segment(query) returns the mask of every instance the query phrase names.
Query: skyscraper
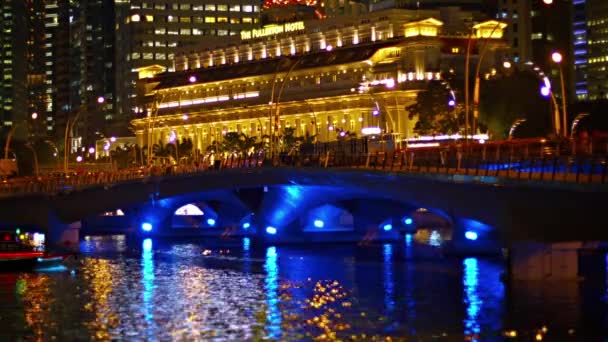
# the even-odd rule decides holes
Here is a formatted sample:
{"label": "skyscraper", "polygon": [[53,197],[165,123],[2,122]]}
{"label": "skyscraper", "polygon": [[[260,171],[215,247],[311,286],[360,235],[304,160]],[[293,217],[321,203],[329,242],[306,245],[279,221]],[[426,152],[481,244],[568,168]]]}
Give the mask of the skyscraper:
{"label": "skyscraper", "polygon": [[121,55],[117,56],[122,84],[117,86],[120,107],[116,109],[125,113],[143,114],[142,108],[135,99],[135,84],[138,77],[136,70],[154,65],[169,70],[174,70],[173,62],[175,49],[196,43],[211,37],[223,37],[237,35],[243,30],[247,30],[260,26],[260,0],[245,0],[220,3],[210,0],[191,0],[186,2],[181,0],[168,0],[160,2],[133,0],[117,0],[117,19],[118,37],[121,41],[120,51]]}
{"label": "skyscraper", "polygon": [[27,63],[26,58],[28,49],[27,44],[28,36],[26,2],[22,0],[7,0],[2,2],[0,29],[0,69],[2,73],[0,81],[0,123],[4,131],[8,131],[14,125],[22,122],[26,119],[28,107],[27,102],[27,91],[26,87],[27,75]]}
{"label": "skyscraper", "polygon": [[589,100],[608,99],[608,2],[604,0],[578,0],[574,2],[574,13],[575,17],[573,29],[575,63],[576,95],[579,100]]}

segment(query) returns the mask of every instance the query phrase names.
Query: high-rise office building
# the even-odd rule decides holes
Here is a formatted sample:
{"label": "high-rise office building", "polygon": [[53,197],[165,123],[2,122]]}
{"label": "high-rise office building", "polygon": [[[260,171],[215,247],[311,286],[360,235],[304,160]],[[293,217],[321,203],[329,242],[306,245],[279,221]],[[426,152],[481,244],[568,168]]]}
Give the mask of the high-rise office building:
{"label": "high-rise office building", "polygon": [[3,129],[4,133],[27,118],[28,106],[27,100],[28,96],[26,85],[28,72],[27,70],[28,62],[26,58],[28,50],[28,30],[27,2],[20,0],[7,0],[2,2],[0,10],[0,68],[1,72],[0,85],[0,124]]}
{"label": "high-rise office building", "polygon": [[117,3],[117,25],[119,38],[122,42],[121,51],[118,68],[122,71],[120,75],[122,84],[116,87],[121,90],[118,95],[120,106],[117,110],[138,115],[144,114],[141,106],[135,98],[135,85],[138,77],[136,70],[154,65],[169,70],[174,70],[175,49],[197,43],[211,37],[224,37],[237,35],[243,30],[249,30],[261,25],[260,18],[261,2],[257,0],[229,0],[221,2],[210,0],[166,0],[162,1],[122,0]]}
{"label": "high-rise office building", "polygon": [[578,0],[574,2],[574,20],[572,29],[574,49],[574,58],[576,95],[579,100],[589,100],[608,99],[608,2],[604,0]]}

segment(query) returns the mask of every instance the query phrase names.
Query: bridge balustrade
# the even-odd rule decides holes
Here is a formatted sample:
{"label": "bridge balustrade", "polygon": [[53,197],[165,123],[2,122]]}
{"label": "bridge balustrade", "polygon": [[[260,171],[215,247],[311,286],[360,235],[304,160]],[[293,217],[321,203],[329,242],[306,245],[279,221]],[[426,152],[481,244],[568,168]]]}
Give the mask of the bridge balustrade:
{"label": "bridge balustrade", "polygon": [[600,143],[590,144],[584,148],[570,142],[548,142],[543,139],[536,139],[488,143],[484,144],[452,144],[428,148],[405,148],[400,150],[368,152],[363,140],[353,139],[340,142],[308,145],[298,154],[279,154],[271,161],[262,153],[255,153],[245,156],[234,154],[227,157],[217,157],[212,165],[208,162],[195,164],[171,166],[161,169],[157,167],[64,174],[36,177],[24,177],[0,181],[0,195],[8,196],[29,193],[55,193],[75,190],[95,186],[147,179],[151,177],[174,176],[220,171],[224,169],[246,169],[270,166],[305,167],[367,168],[376,170],[399,171],[412,173],[457,174],[473,176],[500,177],[551,182],[606,183],[608,172],[608,143]]}

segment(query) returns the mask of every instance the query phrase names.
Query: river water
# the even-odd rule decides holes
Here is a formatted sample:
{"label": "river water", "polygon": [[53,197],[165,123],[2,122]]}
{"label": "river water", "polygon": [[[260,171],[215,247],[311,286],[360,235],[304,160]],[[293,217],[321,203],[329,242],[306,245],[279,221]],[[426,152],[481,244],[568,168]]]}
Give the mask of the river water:
{"label": "river water", "polygon": [[583,282],[515,282],[508,285],[500,280],[505,268],[501,260],[478,258],[451,258],[442,256],[440,241],[419,241],[409,234],[401,243],[362,245],[283,246],[256,248],[246,239],[217,242],[162,242],[148,239],[130,247],[121,236],[109,238],[87,238],[81,245],[82,255],[62,268],[35,273],[0,273],[0,341],[33,340],[177,340],[181,341],[312,340],[371,340],[460,341],[466,340],[501,341],[512,337],[516,340],[601,341],[608,325],[605,271],[599,268],[599,277]]}

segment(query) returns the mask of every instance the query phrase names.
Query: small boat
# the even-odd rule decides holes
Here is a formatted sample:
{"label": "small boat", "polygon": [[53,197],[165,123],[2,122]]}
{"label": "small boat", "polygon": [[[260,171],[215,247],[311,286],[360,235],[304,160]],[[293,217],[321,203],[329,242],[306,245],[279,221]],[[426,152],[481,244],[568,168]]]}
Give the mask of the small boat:
{"label": "small boat", "polygon": [[37,250],[33,246],[29,245],[27,240],[15,234],[3,232],[0,232],[1,239],[0,240],[0,272],[13,272],[42,271],[61,267],[63,262],[67,256],[65,255],[49,255],[43,251]]}

